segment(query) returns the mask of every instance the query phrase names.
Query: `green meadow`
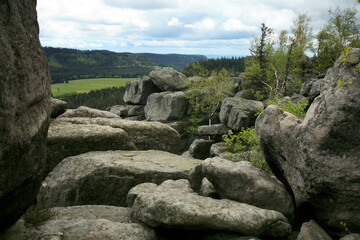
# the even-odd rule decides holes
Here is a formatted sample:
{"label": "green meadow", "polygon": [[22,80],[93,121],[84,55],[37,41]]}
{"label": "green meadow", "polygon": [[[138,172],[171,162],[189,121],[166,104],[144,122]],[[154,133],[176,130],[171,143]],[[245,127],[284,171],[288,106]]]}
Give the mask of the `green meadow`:
{"label": "green meadow", "polygon": [[89,91],[94,90],[96,90],[105,88],[125,86],[126,82],[135,80],[137,78],[101,78],[97,79],[90,79],[72,80],[67,82],[69,83],[60,83],[52,84],[51,86],[51,90],[54,97],[66,94],[91,92]]}

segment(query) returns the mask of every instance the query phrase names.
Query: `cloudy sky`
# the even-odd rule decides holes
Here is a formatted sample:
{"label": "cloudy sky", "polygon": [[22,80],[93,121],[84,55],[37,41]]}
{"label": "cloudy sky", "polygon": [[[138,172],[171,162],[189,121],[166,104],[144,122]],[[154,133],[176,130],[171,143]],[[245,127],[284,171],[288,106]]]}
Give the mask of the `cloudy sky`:
{"label": "cloudy sky", "polygon": [[312,24],[315,34],[328,20],[328,9],[338,6],[344,8],[349,6],[356,7],[360,10],[360,4],[355,0],[37,0],[38,19],[40,27],[40,39],[43,46],[63,47],[81,49],[104,49],[119,52],[135,52],[172,53],[213,55],[224,56],[242,56],[249,55],[249,40],[259,34],[259,27],[262,22],[278,31],[291,29],[292,19],[300,12],[307,12],[312,18]]}

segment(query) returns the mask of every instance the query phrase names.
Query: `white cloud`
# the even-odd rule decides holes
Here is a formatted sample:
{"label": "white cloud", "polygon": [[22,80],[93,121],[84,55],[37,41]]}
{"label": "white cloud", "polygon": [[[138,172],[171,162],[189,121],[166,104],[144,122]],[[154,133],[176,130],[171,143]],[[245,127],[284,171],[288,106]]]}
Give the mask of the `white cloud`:
{"label": "white cloud", "polygon": [[235,19],[230,19],[223,23],[224,30],[227,31],[257,31],[257,28],[254,26],[245,25],[241,20]]}
{"label": "white cloud", "polygon": [[188,28],[192,28],[200,30],[211,30],[215,28],[216,26],[216,24],[214,20],[210,18],[206,18],[202,20],[203,21],[192,23],[194,24],[185,24],[185,27]]}
{"label": "white cloud", "polygon": [[177,18],[176,17],[172,17],[171,20],[168,21],[167,25],[170,26],[179,26],[183,25],[181,21]]}

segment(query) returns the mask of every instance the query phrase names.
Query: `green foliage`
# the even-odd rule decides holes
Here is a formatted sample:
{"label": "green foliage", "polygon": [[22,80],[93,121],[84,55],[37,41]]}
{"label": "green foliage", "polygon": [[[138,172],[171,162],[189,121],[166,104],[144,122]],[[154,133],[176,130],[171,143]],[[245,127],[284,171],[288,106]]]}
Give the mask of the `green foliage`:
{"label": "green foliage", "polygon": [[198,122],[198,118],[196,114],[194,113],[193,113],[190,118],[191,123],[187,128],[186,126],[185,132],[190,136],[195,137],[197,134],[199,125]]}
{"label": "green foliage", "polygon": [[39,225],[53,216],[54,216],[54,212],[50,209],[43,209],[42,205],[38,203],[39,204],[33,205],[31,206],[23,216],[26,223],[29,224],[33,225],[35,227],[39,226]]}
{"label": "green foliage", "polygon": [[303,119],[305,117],[306,113],[305,111],[309,102],[308,98],[304,98],[300,101],[299,102],[295,102],[291,99],[287,100],[281,100],[279,96],[274,97],[274,98],[267,101],[267,105],[275,105],[290,113]]}
{"label": "green foliage", "polygon": [[110,88],[96,90],[91,90],[90,92],[86,93],[71,94],[63,95],[59,96],[58,98],[68,103],[68,107],[72,109],[77,108],[80,106],[85,106],[102,110],[105,110],[109,107],[115,105],[121,105],[125,104],[123,100],[123,97],[125,93],[125,87],[114,87]]}
{"label": "green foliage", "polygon": [[237,58],[236,57],[228,58],[222,57],[224,58],[212,59],[202,59],[190,64],[186,65],[183,70],[183,72],[186,76],[191,77],[196,76],[205,77],[209,77],[213,71],[218,72],[222,70],[223,69],[225,69],[232,74],[237,75],[245,70],[245,57],[241,57]]}
{"label": "green foliage", "polygon": [[189,102],[193,109],[194,114],[197,116],[207,114],[210,120],[220,106],[221,103],[224,98],[232,95],[233,87],[233,82],[229,80],[230,76],[230,73],[224,69],[219,72],[213,72],[211,76],[206,78],[202,78],[198,77],[193,79],[188,85],[188,89],[186,92],[186,98],[189,99]]}

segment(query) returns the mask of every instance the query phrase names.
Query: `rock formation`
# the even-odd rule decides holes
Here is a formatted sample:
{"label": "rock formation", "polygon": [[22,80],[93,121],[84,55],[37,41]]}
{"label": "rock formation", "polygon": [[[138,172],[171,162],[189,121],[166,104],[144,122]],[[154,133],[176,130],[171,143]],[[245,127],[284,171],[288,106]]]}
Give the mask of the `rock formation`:
{"label": "rock formation", "polygon": [[69,109],[64,113],[57,117],[60,118],[67,118],[82,117],[97,118],[95,117],[112,118],[118,118],[119,116],[113,113],[106,111],[104,111],[87,107],[83,106],[78,107],[80,108],[74,109]]}
{"label": "rock formation", "polygon": [[[303,121],[275,106],[270,106],[261,113],[256,122],[256,129],[259,137],[261,148],[269,165],[274,173],[294,195],[297,208],[308,214],[314,213],[320,225],[324,227],[330,235],[341,236],[345,234],[344,228],[340,225],[340,221],[346,223],[350,231],[357,232],[360,228],[360,157],[360,73],[356,70],[356,66],[360,61],[360,49],[351,49],[347,58],[353,62],[346,61],[342,62],[338,59],[332,68],[328,70],[324,80],[324,86],[320,94],[311,105]],[[352,81],[352,84],[339,87],[338,83],[340,79],[344,82]]]}
{"label": "rock formation", "polygon": [[55,118],[57,117],[63,113],[67,110],[67,102],[58,99],[52,98],[51,99],[51,105],[52,109],[51,114],[51,118]]}
{"label": "rock formation", "polygon": [[51,112],[50,87],[50,76],[46,59],[39,41],[39,27],[37,22],[36,1],[16,0],[5,0],[0,3],[0,101],[0,199],[0,231],[7,228],[17,221],[29,206],[33,204],[42,180],[42,174],[45,163],[46,137]]}
{"label": "rock formation", "polygon": [[157,87],[163,91],[180,91],[186,88],[186,84],[188,80],[186,76],[183,74],[169,67],[164,67],[166,68],[160,68],[155,70],[151,72],[150,73],[149,75],[152,81]]}

